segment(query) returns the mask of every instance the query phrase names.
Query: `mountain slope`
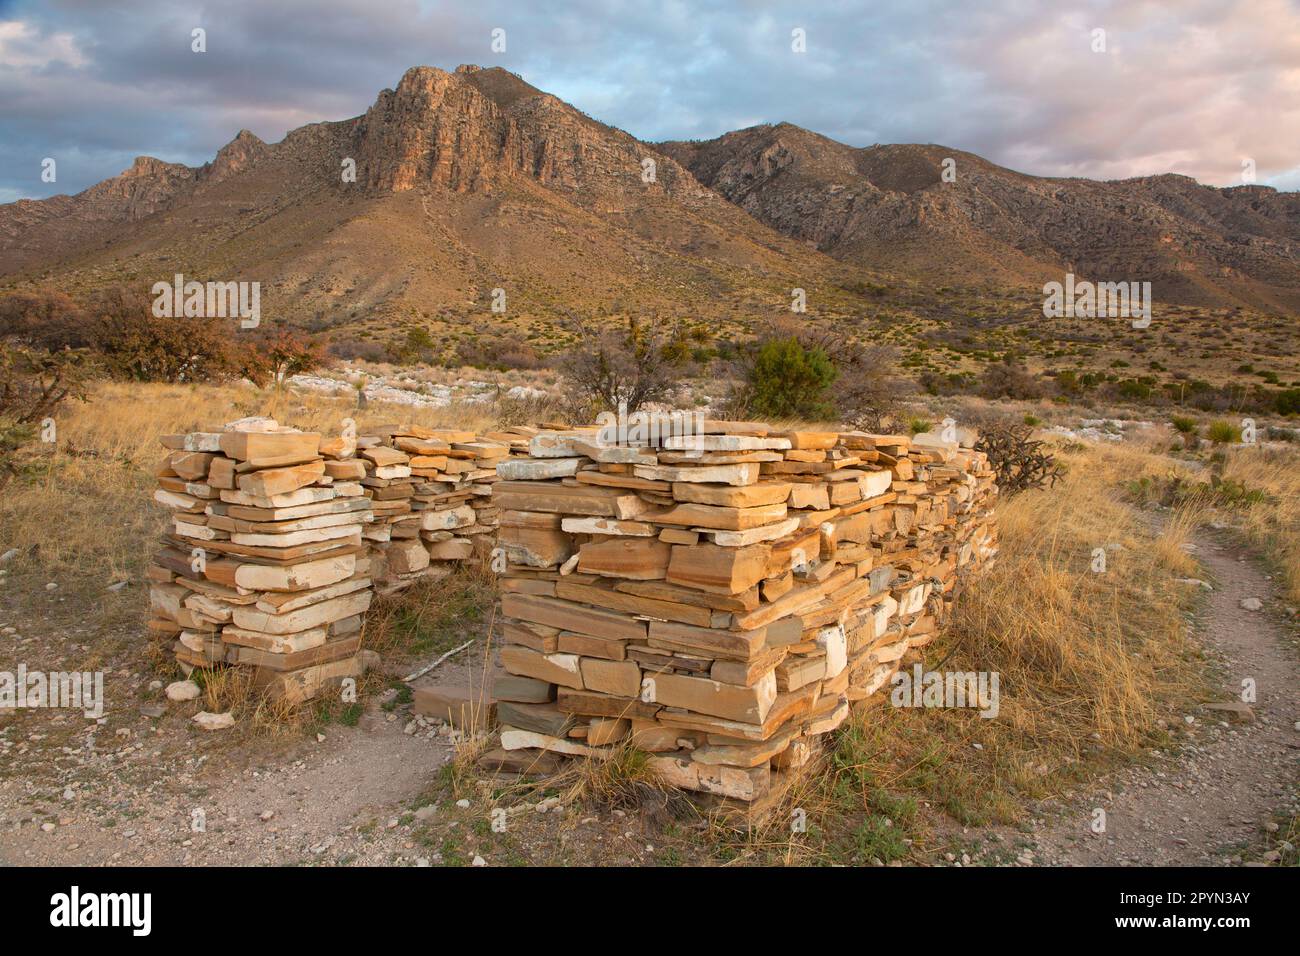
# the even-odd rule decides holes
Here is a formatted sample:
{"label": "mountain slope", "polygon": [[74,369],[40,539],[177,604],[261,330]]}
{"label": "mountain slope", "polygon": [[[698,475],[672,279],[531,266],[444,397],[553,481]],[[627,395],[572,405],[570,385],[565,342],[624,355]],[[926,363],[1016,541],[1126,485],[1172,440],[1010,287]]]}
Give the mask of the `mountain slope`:
{"label": "mountain slope", "polygon": [[[1099,280],[1151,280],[1157,299],[1200,305],[1243,305],[1268,309],[1300,309],[1300,195],[1251,185],[1218,190],[1174,174],[1112,182],[1032,177],[999,167],[975,155],[932,145],[850,147],[790,124],[740,130],[706,142],[671,142],[658,145],[704,183],[767,224],[847,262],[967,283],[986,275],[1016,284],[1058,279],[1068,269]],[[954,181],[943,181],[946,159],[953,160]]]}
{"label": "mountain slope", "polygon": [[[507,71],[464,66],[453,72],[415,67],[358,118],[303,126],[270,145],[245,130],[201,168],[142,157],[127,171],[75,195],[0,205],[0,281],[9,286],[47,281],[73,293],[120,282],[146,289],[178,272],[192,278],[261,281],[264,316],[389,339],[413,323],[453,340],[504,325],[544,346],[558,344],[557,322],[567,316],[650,312],[707,324],[720,335],[744,331],[757,319],[787,312],[792,288],[808,289],[810,318],[852,321],[859,329],[900,307],[941,325],[975,313],[935,298],[940,284],[994,291],[977,321],[987,324],[1012,299],[1022,317],[1040,313],[1041,285],[1067,271],[1101,280],[1151,280],[1157,299],[1178,304],[1285,311],[1300,309],[1300,196],[1260,187],[1213,189],[1175,175],[1111,182],[1031,177],[941,146],[897,145],[857,149],[787,124],[735,131],[710,142],[646,144],[571,107]],[[507,312],[491,312],[493,289],[505,291]],[[946,158],[955,161],[955,183],[941,177]]]}
{"label": "mountain slope", "polygon": [[[488,321],[544,334],[564,314],[607,314],[633,308],[696,318],[741,319],[744,307],[780,309],[794,285],[807,285],[839,267],[819,253],[764,226],[704,186],[672,159],[498,69],[416,67],[357,119],[302,127],[271,146],[244,132],[205,167],[190,168],[143,158],[125,173],[74,196],[0,206],[0,274],[20,279],[50,278],[75,291],[111,281],[149,285],[179,272],[198,279],[257,280],[263,283],[263,313],[316,324],[391,327],[395,321],[438,319],[469,335]],[[506,291],[507,315],[489,312],[493,288]],[[643,179],[643,159],[655,161],[653,181]],[[355,183],[342,176],[349,160],[355,164]]]}

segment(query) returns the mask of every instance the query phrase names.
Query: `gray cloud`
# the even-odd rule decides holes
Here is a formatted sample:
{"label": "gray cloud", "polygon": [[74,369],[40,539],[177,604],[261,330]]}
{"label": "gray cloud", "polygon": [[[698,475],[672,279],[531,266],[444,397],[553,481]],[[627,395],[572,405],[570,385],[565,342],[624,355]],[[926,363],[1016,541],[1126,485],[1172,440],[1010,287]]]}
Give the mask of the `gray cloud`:
{"label": "gray cloud", "polygon": [[[500,64],[585,111],[645,139],[706,138],[753,123],[789,121],[850,144],[935,141],[1030,173],[1111,178],[1176,171],[1216,185],[1241,182],[1242,161],[1253,160],[1261,183],[1300,188],[1300,6],[1293,0],[1183,0],[1176,8],[1144,0],[1083,0],[1067,9],[1037,0],[995,0],[983,4],[872,0],[806,5],[733,1],[700,10],[684,2],[450,3],[232,0],[219,4],[141,0],[125,10],[74,0],[0,2],[0,201],[76,191],[123,170],[139,153],[192,164],[204,162],[242,127],[272,142],[303,123],[358,115],[410,65]],[[40,162],[46,155],[58,160],[58,183],[40,182]],[[207,53],[190,52],[190,31],[207,30]],[[807,53],[791,52],[791,29],[806,30]],[[506,29],[506,53],[491,52],[491,30]],[[1105,30],[1105,52],[1093,52],[1096,29]]]}

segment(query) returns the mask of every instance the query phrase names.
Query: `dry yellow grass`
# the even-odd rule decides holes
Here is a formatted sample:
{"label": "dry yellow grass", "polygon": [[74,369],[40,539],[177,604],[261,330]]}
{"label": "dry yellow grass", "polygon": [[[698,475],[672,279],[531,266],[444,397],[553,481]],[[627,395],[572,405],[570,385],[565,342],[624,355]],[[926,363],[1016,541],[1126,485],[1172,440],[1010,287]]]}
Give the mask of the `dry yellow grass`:
{"label": "dry yellow grass", "polygon": [[[154,467],[164,456],[157,438],[163,434],[215,428],[234,418],[269,413],[276,402],[273,392],[238,386],[132,384],[99,383],[86,403],[68,403],[56,416],[58,441],[50,452],[46,475],[34,483],[11,483],[0,503],[0,545],[34,551],[24,562],[47,571],[67,571],[99,577],[104,584],[138,576],[160,537],[165,510],[150,503]],[[481,405],[418,408],[377,405],[358,411],[353,401],[294,391],[278,401],[277,416],[283,423],[332,435],[340,434],[343,418],[354,417],[362,428],[367,423],[396,422],[475,429],[493,425],[493,408]]]}
{"label": "dry yellow grass", "polygon": [[[1173,581],[1194,571],[1196,564],[1182,548],[1198,518],[1194,507],[1177,509],[1159,523],[1135,508],[1124,490],[1130,479],[1168,474],[1171,462],[1139,447],[1089,446],[1061,454],[1069,473],[1054,489],[1029,492],[999,503],[1000,553],[996,563],[964,591],[945,634],[925,651],[925,669],[998,672],[1001,706],[995,719],[981,718],[976,710],[890,707],[887,686],[871,706],[857,711],[828,754],[783,799],[781,807],[740,843],[741,852],[780,861],[861,863],[919,856],[946,847],[943,836],[930,832],[920,808],[930,806],[965,825],[1013,823],[1021,818],[1027,800],[1054,795],[1121,761],[1135,758],[1179,721],[1184,704],[1204,694],[1200,654],[1187,635],[1183,614],[1196,592]],[[806,814],[809,835],[792,835],[789,821],[796,808]],[[1093,571],[1093,556],[1100,547],[1107,554],[1104,574]]]}
{"label": "dry yellow grass", "polygon": [[1227,452],[1222,471],[1223,478],[1238,484],[1248,491],[1263,491],[1265,499],[1245,502],[1237,517],[1239,525],[1269,556],[1279,568],[1285,579],[1287,601],[1300,606],[1300,448],[1254,448],[1238,447]]}

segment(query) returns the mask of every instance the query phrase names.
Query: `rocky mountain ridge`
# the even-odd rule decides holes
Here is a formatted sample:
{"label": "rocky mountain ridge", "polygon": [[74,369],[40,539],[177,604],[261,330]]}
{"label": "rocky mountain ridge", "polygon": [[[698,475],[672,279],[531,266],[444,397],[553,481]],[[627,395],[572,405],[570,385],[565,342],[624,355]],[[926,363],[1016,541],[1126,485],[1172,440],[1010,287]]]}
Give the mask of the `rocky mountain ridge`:
{"label": "rocky mountain ridge", "polygon": [[[176,268],[259,271],[286,291],[295,289],[313,311],[340,308],[349,288],[371,287],[358,302],[377,306],[412,288],[396,274],[423,271],[411,263],[427,241],[452,246],[439,261],[448,272],[424,284],[436,307],[451,307],[479,294],[494,273],[552,246],[535,264],[534,284],[549,284],[550,309],[561,285],[595,305],[626,295],[670,298],[677,287],[743,302],[756,286],[807,285],[814,277],[875,271],[945,282],[1032,288],[1069,270],[1098,280],[1151,280],[1157,298],[1192,304],[1300,310],[1300,195],[1254,185],[1216,189],[1177,175],[1108,182],[1036,177],[1008,170],[969,153],[934,145],[849,146],[789,124],[752,127],[705,142],[646,143],[589,117],[504,69],[463,66],[452,72],[424,66],[410,69],[360,117],[303,126],[270,145],[245,129],[200,168],[140,156],[129,169],[76,195],[0,205],[0,276],[15,281],[73,276],[82,285]],[[385,276],[373,277],[348,256],[375,258],[373,221],[382,218]],[[348,161],[355,165],[355,183],[342,175]]]}

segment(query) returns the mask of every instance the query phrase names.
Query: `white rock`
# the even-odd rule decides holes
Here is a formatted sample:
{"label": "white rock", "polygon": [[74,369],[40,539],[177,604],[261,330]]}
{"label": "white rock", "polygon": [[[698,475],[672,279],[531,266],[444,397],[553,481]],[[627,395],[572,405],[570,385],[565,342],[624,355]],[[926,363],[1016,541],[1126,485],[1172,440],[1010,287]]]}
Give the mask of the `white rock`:
{"label": "white rock", "polygon": [[1258,611],[1262,609],[1262,603],[1258,598],[1250,597],[1249,598],[1245,598],[1240,601],[1240,607],[1248,611]]}
{"label": "white rock", "polygon": [[228,432],[237,431],[248,432],[269,433],[281,430],[279,424],[275,419],[263,416],[251,416],[229,422],[224,425],[224,430]]}
{"label": "white rock", "polygon": [[235,720],[229,712],[218,714],[201,711],[191,719],[204,730],[214,730],[227,729],[234,726]]}
{"label": "white rock", "polygon": [[168,699],[174,701],[187,701],[197,699],[202,691],[196,683],[187,680],[174,682],[168,685],[165,692]]}
{"label": "white rock", "polygon": [[472,865],[476,867],[486,866],[487,864],[485,859],[481,855],[477,855],[473,858]]}

